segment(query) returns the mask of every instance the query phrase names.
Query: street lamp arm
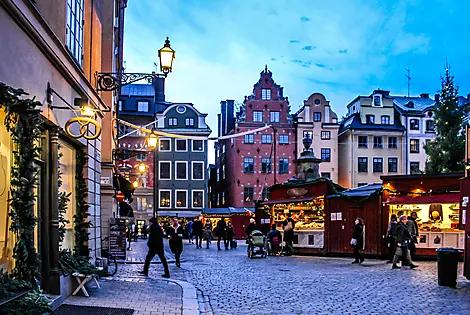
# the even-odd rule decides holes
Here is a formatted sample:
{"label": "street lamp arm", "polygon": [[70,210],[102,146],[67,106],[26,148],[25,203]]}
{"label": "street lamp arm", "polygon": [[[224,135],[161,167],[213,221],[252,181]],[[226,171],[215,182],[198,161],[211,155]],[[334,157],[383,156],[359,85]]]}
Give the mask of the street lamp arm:
{"label": "street lamp arm", "polygon": [[149,81],[153,80],[155,78],[164,78],[168,75],[166,73],[162,74],[152,73],[117,73],[97,72],[95,73],[97,85],[96,88],[97,91],[113,91],[123,86],[145,79]]}

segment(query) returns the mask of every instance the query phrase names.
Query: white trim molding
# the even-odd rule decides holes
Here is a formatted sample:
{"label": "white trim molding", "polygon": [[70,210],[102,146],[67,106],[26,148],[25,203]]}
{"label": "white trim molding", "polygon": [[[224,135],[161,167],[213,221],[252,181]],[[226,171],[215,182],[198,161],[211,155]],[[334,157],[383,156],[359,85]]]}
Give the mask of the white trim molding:
{"label": "white trim molding", "polygon": [[[204,166],[205,162],[203,161],[191,161],[191,179],[194,180],[204,180],[205,178],[205,171]],[[199,179],[194,178],[194,164],[202,164],[202,178],[197,178]]]}
{"label": "white trim molding", "polygon": [[[200,209],[204,208],[205,198],[204,199],[205,192],[204,190],[196,189],[191,191],[191,207],[196,209]],[[195,192],[199,192],[202,193],[202,203],[201,207],[195,207],[194,204],[194,194]]]}
{"label": "white trim molding", "polygon": [[[172,162],[170,161],[158,161],[158,179],[161,180],[171,180],[172,176]],[[170,169],[169,167],[170,173],[170,174],[169,178],[161,178],[161,164],[163,163],[169,163],[170,165]]]}
{"label": "white trim molding", "polygon": [[[205,152],[205,140],[191,140],[191,151],[194,152]],[[202,149],[201,151],[197,150],[194,150],[194,141],[202,141]]]}
{"label": "white trim molding", "polygon": [[159,139],[161,143],[162,140],[168,140],[169,142],[169,150],[161,150],[160,144],[158,147],[158,151],[161,152],[171,152],[172,150],[172,143],[171,138],[161,138]]}

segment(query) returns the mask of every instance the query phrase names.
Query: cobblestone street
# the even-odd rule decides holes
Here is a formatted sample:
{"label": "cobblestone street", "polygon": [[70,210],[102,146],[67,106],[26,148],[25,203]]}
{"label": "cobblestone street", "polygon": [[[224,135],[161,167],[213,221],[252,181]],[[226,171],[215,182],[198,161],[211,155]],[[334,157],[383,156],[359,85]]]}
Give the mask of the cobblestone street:
{"label": "cobblestone street", "polygon": [[[460,276],[457,289],[438,286],[436,262],[418,262],[420,266],[417,270],[391,270],[389,264],[379,260],[366,260],[363,265],[351,265],[351,259],[300,256],[259,258],[250,260],[246,256],[246,246],[242,244],[234,251],[217,251],[215,244],[209,249],[196,250],[194,245],[188,245],[185,241],[182,268],[178,269],[171,263],[170,270],[173,279],[178,279],[190,282],[199,290],[198,296],[201,313],[212,314],[376,314],[392,313],[397,314],[470,314],[470,282]],[[119,265],[119,277],[134,277],[143,265],[139,264]],[[152,264],[151,269],[151,277],[158,277],[162,270],[161,264]],[[134,248],[135,254],[142,252],[141,257],[145,256],[145,244],[142,240]],[[462,263],[459,268],[459,276],[462,268]]]}

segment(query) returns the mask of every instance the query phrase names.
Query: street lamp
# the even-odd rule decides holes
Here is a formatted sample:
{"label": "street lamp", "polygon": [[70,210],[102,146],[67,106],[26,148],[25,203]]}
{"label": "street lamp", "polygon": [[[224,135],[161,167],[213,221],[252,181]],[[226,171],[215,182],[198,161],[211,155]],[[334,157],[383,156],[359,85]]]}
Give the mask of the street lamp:
{"label": "street lamp", "polygon": [[139,184],[137,180],[136,179],[133,183],[133,187],[136,188],[138,188]]}
{"label": "street lamp", "polygon": [[157,148],[158,142],[158,138],[156,134],[152,133],[148,136],[147,141],[147,146],[149,149],[153,149]]}
{"label": "street lamp", "polygon": [[144,163],[140,163],[138,167],[138,169],[141,174],[145,173],[146,169],[146,165]]}
{"label": "street lamp", "polygon": [[175,58],[176,52],[171,48],[169,39],[167,36],[164,46],[158,51],[158,55],[160,60],[160,67],[161,71],[165,74],[165,76],[170,72],[172,71],[172,67],[173,61]]}

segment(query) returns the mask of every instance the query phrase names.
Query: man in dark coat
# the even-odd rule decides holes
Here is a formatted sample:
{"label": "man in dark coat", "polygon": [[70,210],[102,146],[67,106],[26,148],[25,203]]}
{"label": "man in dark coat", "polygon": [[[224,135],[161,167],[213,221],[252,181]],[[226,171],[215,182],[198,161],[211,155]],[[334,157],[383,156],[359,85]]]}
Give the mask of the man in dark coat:
{"label": "man in dark coat", "polygon": [[218,250],[221,250],[220,243],[221,239],[223,239],[225,249],[228,250],[228,246],[226,236],[226,228],[227,226],[225,221],[222,217],[217,223],[216,228],[216,233],[215,233],[218,239],[217,244]]}
{"label": "man in dark coat", "polygon": [[409,215],[408,220],[406,224],[407,228],[410,233],[412,241],[410,242],[409,247],[410,255],[413,257],[416,251],[416,247],[415,244],[419,243],[418,242],[419,231],[418,230],[418,225],[416,221],[417,217],[417,213],[416,212],[412,212],[410,216]]}
{"label": "man in dark coat", "polygon": [[192,228],[193,232],[193,236],[195,237],[196,243],[196,248],[202,248],[202,244],[203,226],[202,222],[198,219],[200,218],[196,218],[193,224]]}
{"label": "man in dark coat", "polygon": [[161,277],[169,278],[170,276],[167,261],[165,257],[164,251],[163,238],[163,234],[162,229],[158,222],[156,218],[152,218],[148,221],[151,223],[149,230],[149,239],[147,244],[149,248],[146,258],[143,271],[138,272],[143,275],[148,276],[148,272],[151,260],[157,255],[162,263],[164,268],[164,273]]}
{"label": "man in dark coat", "polygon": [[392,269],[400,269],[397,263],[401,256],[404,264],[408,265],[412,269],[419,267],[413,264],[411,260],[410,252],[408,246],[413,241],[410,233],[407,227],[407,223],[408,219],[406,215],[399,216],[399,222],[397,226],[397,241],[396,246],[397,244],[395,255],[393,261]]}
{"label": "man in dark coat", "polygon": [[286,245],[286,256],[288,256],[292,255],[294,251],[293,246],[294,233],[295,223],[291,216],[291,213],[288,213],[286,219],[283,223],[284,236],[284,240]]}
{"label": "man in dark coat", "polygon": [[169,242],[170,248],[172,252],[175,255],[176,265],[179,269],[181,265],[180,262],[180,257],[182,253],[183,249],[183,234],[184,230],[182,226],[181,222],[179,222],[177,218],[174,218],[173,221],[172,226],[168,228],[167,233],[167,234],[170,238]]}

